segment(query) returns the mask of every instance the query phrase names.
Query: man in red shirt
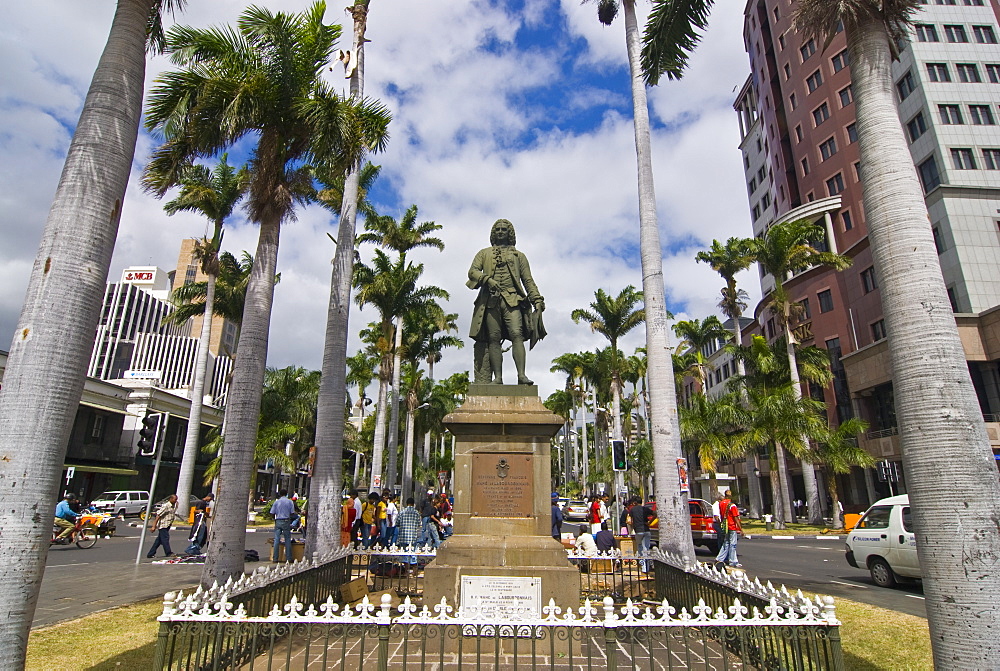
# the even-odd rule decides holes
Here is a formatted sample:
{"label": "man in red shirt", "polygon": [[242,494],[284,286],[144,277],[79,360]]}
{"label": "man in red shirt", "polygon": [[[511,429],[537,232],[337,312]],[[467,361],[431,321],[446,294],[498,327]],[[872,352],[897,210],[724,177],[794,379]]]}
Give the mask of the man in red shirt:
{"label": "man in red shirt", "polygon": [[716,558],[716,562],[733,567],[743,566],[738,562],[736,549],[739,536],[742,531],[738,508],[731,500],[731,490],[726,490],[724,496],[719,502],[719,516],[715,518],[715,525],[719,534],[720,544],[720,550]]}
{"label": "man in red shirt", "polygon": [[591,534],[595,534],[600,531],[601,522],[602,522],[600,510],[601,500],[599,496],[593,496],[590,505],[589,521],[591,528]]}

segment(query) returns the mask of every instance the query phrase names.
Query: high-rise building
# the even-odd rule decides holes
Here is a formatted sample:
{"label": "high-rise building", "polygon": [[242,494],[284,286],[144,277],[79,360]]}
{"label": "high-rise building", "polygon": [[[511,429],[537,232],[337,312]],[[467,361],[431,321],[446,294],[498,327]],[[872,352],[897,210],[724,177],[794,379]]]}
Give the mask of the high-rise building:
{"label": "high-rise building", "polygon": [[[831,422],[860,415],[871,427],[859,442],[879,460],[900,461],[891,370],[877,276],[872,260],[862,202],[860,166],[849,61],[843,29],[826,45],[794,31],[790,23],[795,0],[750,0],[745,7],[744,37],[752,72],[735,103],[741,130],[741,144],[754,236],[778,222],[810,219],[826,232],[818,245],[851,257],[853,266],[841,272],[815,267],[783,280],[785,288],[802,309],[793,330],[800,343],[825,348],[830,355],[835,380],[823,393]],[[933,0],[918,11],[909,43],[899,43],[900,55],[892,67],[900,119],[923,187],[945,281],[994,450],[1000,450],[1000,127],[1000,48],[998,44],[1000,5],[994,0]],[[860,504],[893,491],[905,491],[905,482],[882,482],[876,471],[856,469],[840,489]],[[772,340],[782,334],[764,301],[755,310],[758,332]],[[763,294],[773,291],[775,278],[761,274]]]}
{"label": "high-rise building", "polygon": [[[208,278],[202,270],[201,265],[195,254],[196,239],[183,239],[181,243],[177,266],[174,275],[174,282],[184,285],[199,282],[206,282]],[[209,343],[209,350],[213,355],[226,354],[232,357],[235,353],[238,337],[238,325],[230,320],[216,316],[212,321],[212,328]],[[191,335],[199,337],[201,333],[203,318],[198,315],[190,320]]]}

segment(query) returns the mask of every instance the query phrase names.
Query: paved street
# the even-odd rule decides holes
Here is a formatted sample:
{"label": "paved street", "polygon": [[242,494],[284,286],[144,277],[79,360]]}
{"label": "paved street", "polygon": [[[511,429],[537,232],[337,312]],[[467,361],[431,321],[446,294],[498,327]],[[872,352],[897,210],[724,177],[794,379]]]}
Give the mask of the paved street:
{"label": "paved street", "polygon": [[[165,592],[197,586],[202,570],[201,564],[177,565],[154,564],[143,555],[140,566],[134,565],[140,530],[119,521],[116,536],[109,539],[101,538],[93,548],[81,549],[74,546],[53,546],[49,549],[45,573],[32,627],[44,626],[117,606],[162,596]],[[262,560],[259,564],[247,563],[247,570],[251,571],[261,565],[267,565],[269,547],[265,541],[272,536],[268,528],[247,534],[247,547],[258,550]],[[187,545],[188,529],[176,529],[170,533],[174,553],[181,553]],[[153,540],[147,535],[146,551]],[[160,550],[156,559],[164,559]]]}
{"label": "paved street", "polygon": [[[926,618],[921,582],[905,584],[889,589],[879,587],[873,583],[867,570],[851,568],[844,558],[844,540],[831,538],[817,539],[776,539],[756,537],[750,539],[741,539],[737,547],[740,562],[751,577],[759,577],[761,581],[770,580],[776,586],[783,583],[790,591],[794,589],[840,597]],[[712,558],[705,549],[698,548],[699,560],[708,561]]]}

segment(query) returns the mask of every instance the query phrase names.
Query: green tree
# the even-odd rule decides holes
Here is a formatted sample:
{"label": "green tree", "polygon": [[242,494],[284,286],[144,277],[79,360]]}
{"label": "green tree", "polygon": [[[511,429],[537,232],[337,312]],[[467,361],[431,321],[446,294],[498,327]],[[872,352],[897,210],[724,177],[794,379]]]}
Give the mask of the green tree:
{"label": "green tree", "polygon": [[[204,165],[192,164],[184,167],[174,175],[176,183],[164,182],[165,176],[146,173],[142,184],[161,198],[170,187],[180,186],[179,194],[165,204],[164,209],[170,215],[183,211],[195,212],[203,215],[211,222],[213,229],[212,237],[205,237],[195,243],[194,254],[206,277],[201,329],[191,388],[191,407],[179,471],[176,494],[179,502],[189,501],[200,443],[202,404],[206,379],[217,279],[220,269],[219,256],[224,224],[246,192],[249,174],[245,168],[237,168],[228,164],[227,154],[223,154],[213,170]],[[185,511],[177,510],[178,518],[186,519]]]}
{"label": "green tree", "polygon": [[[688,557],[694,557],[687,504],[676,483],[676,459],[681,458],[682,452],[676,417],[676,395],[673,380],[659,230],[653,177],[649,114],[643,71],[650,84],[656,84],[655,78],[650,78],[644,54],[640,54],[640,37],[633,0],[597,0],[599,22],[610,26],[621,8],[624,16],[626,48],[629,66],[637,164],[641,261],[650,398],[649,417],[657,477],[656,482],[660,521],[660,548]],[[675,54],[662,63],[674,77],[680,77],[688,51],[692,50],[696,40],[689,36],[694,27],[702,26],[712,0],[692,0],[680,3],[668,0],[655,3],[645,33],[646,46],[642,50],[654,49],[658,53]],[[665,4],[669,13],[668,30],[658,30],[653,23]]]}
{"label": "green tree", "polygon": [[682,355],[682,361],[686,368],[685,372],[700,381],[702,395],[707,393],[706,383],[709,370],[708,358],[705,353],[714,342],[721,341],[725,342],[730,334],[716,316],[712,315],[702,320],[695,319],[678,321],[672,327],[675,334],[680,341],[677,347],[677,352]]}
{"label": "green tree", "polygon": [[840,499],[836,475],[850,473],[852,466],[871,468],[875,466],[876,460],[864,449],[858,445],[857,436],[865,432],[868,427],[867,423],[857,418],[850,418],[834,428],[830,428],[817,444],[816,457],[826,472],[827,489],[832,501],[832,509],[833,527],[838,529],[843,528],[843,518],[839,503]]}
{"label": "green tree", "polygon": [[169,175],[195,157],[214,155],[239,141],[250,141],[248,215],[261,231],[247,292],[246,305],[227,409],[227,424],[222,455],[222,479],[202,582],[220,582],[242,573],[245,530],[243,505],[258,424],[281,222],[293,217],[296,203],[303,203],[313,194],[311,164],[355,162],[365,149],[383,147],[389,118],[380,104],[342,99],[323,79],[340,32],[339,26],[324,23],[325,4],[318,1],[302,13],[288,14],[253,6],[243,11],[236,29],[222,28],[199,29],[175,26],[167,34],[167,49],[177,69],[160,76],[148,102],[147,126],[164,134],[165,142],[154,152],[149,169],[151,173]]}
{"label": "green tree", "polygon": [[[253,256],[244,250],[239,259],[229,252],[222,252],[219,256],[212,312],[214,316],[221,317],[239,326],[241,325],[246,301],[246,293],[253,267]],[[208,288],[208,282],[195,282],[177,287],[171,294],[171,299],[175,306],[175,310],[169,317],[171,322],[180,325],[192,317],[204,315]],[[275,284],[280,280],[280,273],[274,277]],[[235,355],[236,351],[229,351],[230,356]]]}
{"label": "green tree", "polygon": [[[797,316],[798,306],[793,304],[784,283],[794,274],[814,267],[826,267],[842,270],[850,265],[852,261],[848,257],[832,252],[820,251],[815,245],[815,241],[825,239],[825,231],[808,220],[798,220],[779,223],[769,227],[762,237],[753,239],[750,243],[750,254],[763,270],[774,278],[775,286],[765,298],[783,330],[789,364],[790,378],[794,388],[801,396],[801,387],[795,357],[796,341],[791,326],[793,316]],[[810,524],[821,524],[823,520],[818,486],[813,465],[804,459],[801,464],[806,492]]]}
{"label": "green tree", "polygon": [[0,478],[4,512],[0,554],[8,570],[0,595],[0,607],[5,614],[0,631],[2,658],[11,669],[23,668],[26,645],[46,559],[51,520],[37,512],[38,502],[55,501],[69,436],[82,393],[133,159],[141,112],[145,75],[145,50],[157,51],[162,41],[161,13],[183,8],[183,0],[119,0],[104,48],[85,99],[70,145],[32,269],[7,363],[0,398]]}
{"label": "green tree", "polygon": [[1000,573],[992,569],[1000,555],[1000,488],[992,452],[939,265],[925,200],[898,117],[891,66],[897,40],[908,38],[908,28],[920,3],[916,0],[874,3],[863,0],[843,0],[833,3],[804,0],[796,7],[795,22],[802,30],[828,40],[842,20],[845,29],[857,120],[864,213],[883,305],[904,468],[918,544],[935,664],[941,668],[983,668],[995,666],[1000,655],[1000,642],[994,634],[1000,627],[1000,614],[992,596],[1000,592]]}
{"label": "green tree", "polygon": [[619,359],[618,340],[644,322],[645,316],[644,308],[636,307],[643,299],[643,294],[630,285],[613,297],[605,293],[603,289],[598,289],[595,293],[595,300],[590,303],[589,309],[574,309],[571,314],[573,321],[578,324],[582,319],[590,326],[591,330],[601,334],[610,342],[611,367],[610,365],[613,410],[613,439],[618,440],[622,439],[621,406],[622,381]]}
{"label": "green tree", "polygon": [[745,411],[738,396],[729,393],[713,400],[702,394],[697,394],[691,398],[690,403],[679,407],[679,423],[683,444],[693,453],[697,455],[702,471],[710,475],[710,487],[713,494],[718,493],[717,464],[720,459],[731,458],[740,454],[743,448],[745,437],[742,424],[745,420]]}
{"label": "green tree", "polygon": [[[346,387],[345,382],[351,291],[354,274],[356,222],[358,211],[370,215],[363,207],[366,200],[362,193],[362,186],[365,175],[362,166],[363,154],[343,165],[335,161],[322,164],[330,179],[326,184],[328,188],[338,183],[340,175],[345,175],[339,190],[340,210],[325,333],[318,415],[317,449],[313,472],[312,489],[314,523],[307,528],[307,543],[317,552],[324,554],[340,546],[339,520],[341,512],[342,457],[344,445],[344,424],[339,416],[345,404]],[[355,0],[347,9],[352,15],[352,46],[344,63],[349,82],[351,101],[362,101],[364,93],[365,50],[369,0]]]}

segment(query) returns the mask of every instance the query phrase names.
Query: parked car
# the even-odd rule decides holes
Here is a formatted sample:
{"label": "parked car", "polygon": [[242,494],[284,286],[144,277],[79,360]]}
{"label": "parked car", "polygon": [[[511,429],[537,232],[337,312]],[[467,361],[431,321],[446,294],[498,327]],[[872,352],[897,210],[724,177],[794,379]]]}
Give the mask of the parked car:
{"label": "parked car", "polygon": [[149,498],[149,493],[145,491],[131,490],[114,490],[102,493],[92,501],[92,505],[99,510],[116,516],[141,515],[148,504]]}
{"label": "parked car", "polygon": [[874,582],[881,587],[893,587],[900,578],[922,578],[916,550],[916,542],[909,505],[908,495],[899,495],[876,501],[847,536],[846,547],[846,561],[855,568],[867,568]]}
{"label": "parked car", "polygon": [[[695,546],[703,546],[713,553],[719,553],[719,539],[714,525],[711,504],[705,500],[691,498],[689,502],[689,510],[692,539]],[[658,518],[651,523],[651,541],[652,545],[658,545]],[[656,501],[650,501],[644,505],[656,513]]]}
{"label": "parked car", "polygon": [[572,500],[567,502],[563,509],[563,516],[565,521],[570,522],[587,522],[589,517],[589,506],[585,501],[579,500]]}

